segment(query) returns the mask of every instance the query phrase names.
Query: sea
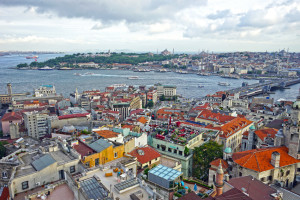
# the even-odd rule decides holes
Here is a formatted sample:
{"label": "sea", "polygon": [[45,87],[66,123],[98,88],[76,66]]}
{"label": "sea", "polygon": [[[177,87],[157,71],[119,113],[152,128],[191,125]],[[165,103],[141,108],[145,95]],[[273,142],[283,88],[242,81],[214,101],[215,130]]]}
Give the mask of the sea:
{"label": "sea", "polygon": [[[186,98],[201,98],[208,94],[212,94],[218,91],[221,91],[239,87],[245,82],[249,84],[257,83],[257,80],[241,79],[229,79],[216,76],[200,76],[196,74],[181,74],[173,72],[167,72],[163,73],[151,71],[152,72],[136,72],[125,70],[49,70],[18,70],[13,68],[20,63],[30,63],[34,61],[33,59],[26,59],[26,56],[33,56],[28,54],[13,54],[15,55],[0,56],[0,94],[7,94],[6,84],[11,82],[13,93],[29,92],[33,93],[34,89],[42,85],[54,85],[58,94],[62,94],[66,97],[77,89],[80,93],[85,90],[100,89],[100,91],[104,91],[106,87],[115,84],[123,84],[136,86],[143,85],[149,87],[155,84],[160,83],[164,85],[173,85],[177,86],[177,94],[181,95]],[[282,99],[294,101],[298,94],[300,84],[290,86],[290,89],[278,90],[274,94],[270,94],[270,98],[274,98],[275,100]],[[38,54],[38,61],[43,61],[60,56],[64,56],[64,54]],[[217,82],[226,82],[231,84],[228,86],[219,86]],[[134,76],[138,76],[138,79],[133,80],[128,78]],[[75,75],[77,74],[81,74],[81,76]]]}

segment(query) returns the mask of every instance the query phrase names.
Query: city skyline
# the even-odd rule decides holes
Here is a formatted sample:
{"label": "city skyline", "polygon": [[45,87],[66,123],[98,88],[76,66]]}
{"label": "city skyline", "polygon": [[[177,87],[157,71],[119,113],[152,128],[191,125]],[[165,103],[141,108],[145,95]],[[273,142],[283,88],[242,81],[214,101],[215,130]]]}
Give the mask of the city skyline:
{"label": "city skyline", "polygon": [[203,49],[217,52],[240,51],[277,51],[281,49],[287,49],[291,52],[299,52],[300,31],[300,4],[298,0],[269,1],[228,1],[230,2],[204,0],[194,1],[184,1],[180,0],[172,1],[138,1],[132,0],[124,2],[120,1],[95,1],[91,0],[85,1],[79,0],[75,2],[66,0],[57,1],[9,0],[11,1],[1,0],[0,5],[1,10],[0,17],[0,40],[1,50],[20,50],[25,51],[34,50],[41,51],[45,50],[56,51],[104,51],[108,50],[147,51],[160,51],[166,48],[170,50],[197,52]]}

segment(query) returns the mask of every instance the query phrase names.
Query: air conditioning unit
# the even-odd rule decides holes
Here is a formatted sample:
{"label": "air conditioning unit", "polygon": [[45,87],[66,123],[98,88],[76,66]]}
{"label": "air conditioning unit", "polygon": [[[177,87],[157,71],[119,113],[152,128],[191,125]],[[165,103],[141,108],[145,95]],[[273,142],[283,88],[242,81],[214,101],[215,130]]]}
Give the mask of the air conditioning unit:
{"label": "air conditioning unit", "polygon": [[40,184],[40,182],[37,182],[36,185],[39,186]]}

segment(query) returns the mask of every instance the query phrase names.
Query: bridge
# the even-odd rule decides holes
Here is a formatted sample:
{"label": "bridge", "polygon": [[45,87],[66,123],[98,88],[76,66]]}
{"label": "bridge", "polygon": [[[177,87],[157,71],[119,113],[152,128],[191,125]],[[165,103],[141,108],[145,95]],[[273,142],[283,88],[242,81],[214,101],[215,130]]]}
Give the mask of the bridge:
{"label": "bridge", "polygon": [[288,86],[294,85],[300,83],[300,78],[282,78],[284,79],[267,80],[263,80],[258,83],[250,85],[249,85],[242,87],[240,87],[233,89],[225,91],[229,93],[229,94],[240,93],[240,98],[245,98],[257,95],[270,93],[272,91],[279,89],[287,89]]}

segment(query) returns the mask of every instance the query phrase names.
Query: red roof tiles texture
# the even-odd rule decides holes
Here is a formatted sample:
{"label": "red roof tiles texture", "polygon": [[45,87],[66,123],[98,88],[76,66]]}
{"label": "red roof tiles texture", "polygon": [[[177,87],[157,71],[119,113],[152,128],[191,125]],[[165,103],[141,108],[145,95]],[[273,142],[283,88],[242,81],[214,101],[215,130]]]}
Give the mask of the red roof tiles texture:
{"label": "red roof tiles texture", "polygon": [[273,147],[271,148],[256,149],[240,152],[234,153],[232,157],[234,162],[243,167],[246,168],[256,171],[261,172],[273,169],[274,167],[271,163],[271,156],[273,152],[277,151],[280,155],[280,159],[279,166],[281,167],[293,164],[298,163],[300,162],[300,160],[296,159],[292,157],[288,154],[288,148],[286,147]]}
{"label": "red roof tiles texture", "polygon": [[[135,149],[129,153],[131,155],[137,158],[138,162],[142,164],[146,163],[152,160],[161,156],[161,154],[159,153],[154,149],[148,146],[149,147],[142,147]],[[138,152],[138,150],[143,150],[144,154],[145,155],[140,155]]]}

